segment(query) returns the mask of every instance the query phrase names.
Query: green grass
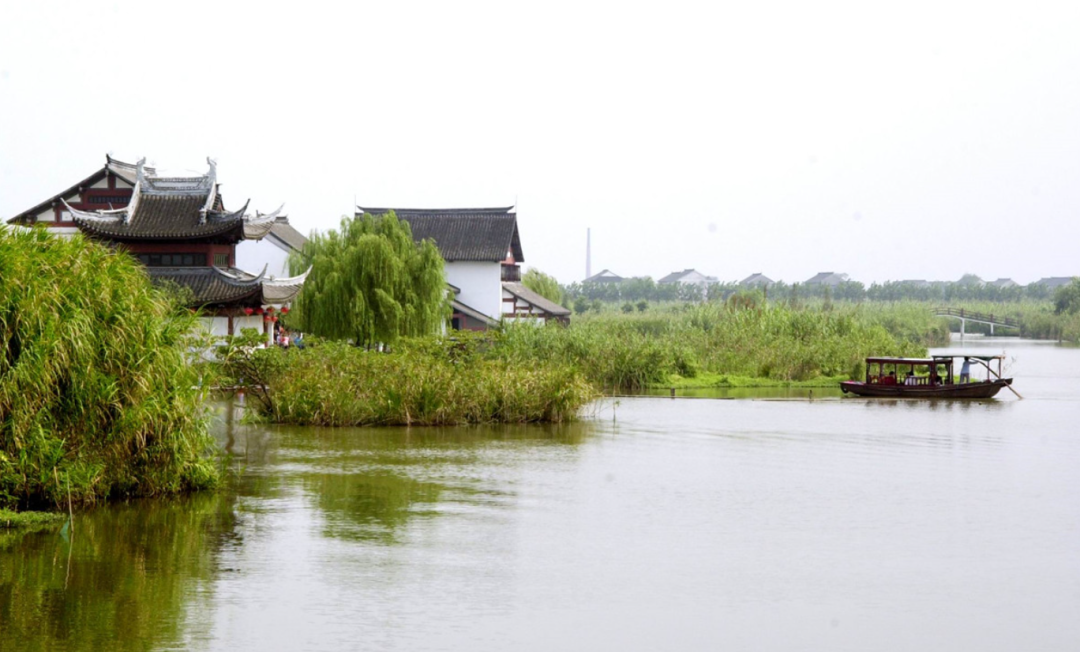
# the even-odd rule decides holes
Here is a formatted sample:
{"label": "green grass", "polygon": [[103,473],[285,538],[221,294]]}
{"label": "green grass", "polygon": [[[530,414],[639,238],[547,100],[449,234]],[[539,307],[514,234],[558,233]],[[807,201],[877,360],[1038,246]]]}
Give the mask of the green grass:
{"label": "green grass", "polygon": [[857,305],[800,307],[728,302],[687,305],[669,310],[640,313],[606,313],[575,318],[569,327],[510,326],[497,336],[489,355],[504,360],[506,364],[525,368],[557,361],[577,369],[605,394],[613,390],[633,390],[653,386],[669,386],[673,375],[688,383],[701,376],[753,379],[757,386],[789,386],[793,383],[826,383],[822,379],[862,377],[865,357],[876,355],[925,355],[928,345],[948,340],[947,326],[928,312],[908,305],[887,310]]}

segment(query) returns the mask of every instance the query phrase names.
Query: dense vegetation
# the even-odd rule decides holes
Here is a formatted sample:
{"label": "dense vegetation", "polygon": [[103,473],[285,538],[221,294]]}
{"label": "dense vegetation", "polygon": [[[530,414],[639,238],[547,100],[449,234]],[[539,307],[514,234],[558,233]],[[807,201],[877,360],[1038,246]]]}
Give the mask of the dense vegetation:
{"label": "dense vegetation", "polygon": [[219,470],[208,455],[213,445],[202,413],[199,371],[187,361],[187,340],[197,321],[194,315],[152,287],[139,262],[78,237],[63,240],[36,230],[27,232],[0,232],[0,401],[0,506],[57,505],[69,499],[83,504],[106,496],[167,494],[214,485]]}
{"label": "dense vegetation", "polygon": [[594,389],[572,366],[556,361],[524,368],[509,367],[491,356],[485,339],[464,337],[452,340],[428,338],[401,341],[392,352],[381,353],[336,342],[313,343],[302,350],[254,350],[236,341],[225,355],[226,373],[245,378],[253,385],[265,385],[267,391],[254,393],[253,405],[274,422],[333,426],[394,425],[430,425],[488,423],[558,422],[575,418],[580,408],[595,397]]}
{"label": "dense vegetation", "polygon": [[[1052,298],[1054,293],[1044,285],[1032,283],[1026,286],[1001,287],[984,282],[976,276],[968,274],[955,282],[899,281],[872,284],[868,287],[858,281],[846,281],[835,286],[775,283],[768,287],[767,293],[769,300],[796,303],[802,300],[815,299],[858,302],[863,301],[913,301],[954,304],[958,302],[991,302],[1012,303],[1026,301],[1046,301]],[[700,301],[703,297],[700,287],[677,284],[659,284],[649,277],[634,277],[615,283],[573,283],[563,288],[564,297],[579,313],[593,306],[592,302],[618,303],[643,301],[654,302],[681,301]],[[705,298],[712,300],[725,299],[746,289],[734,282],[722,282],[708,286]]]}
{"label": "dense vegetation", "polygon": [[393,212],[383,215],[364,214],[342,218],[340,229],[313,235],[301,253],[294,254],[290,261],[292,273],[300,274],[310,267],[311,271],[288,319],[288,325],[301,331],[324,337],[351,341],[358,345],[393,344],[400,338],[433,334],[439,331],[449,314],[442,258],[432,241],[414,243],[409,223],[399,220]]}
{"label": "dense vegetation", "polygon": [[722,303],[686,304],[663,312],[605,313],[576,318],[569,328],[553,326],[538,328],[524,326],[505,328],[488,354],[505,360],[509,366],[528,367],[559,361],[578,369],[603,392],[669,383],[674,375],[686,379],[709,374],[709,383],[726,382],[720,376],[788,382],[861,375],[865,357],[869,355],[924,355],[927,344],[939,343],[948,337],[946,325],[920,310],[873,311],[856,307],[794,309],[785,305],[766,305],[747,299]]}

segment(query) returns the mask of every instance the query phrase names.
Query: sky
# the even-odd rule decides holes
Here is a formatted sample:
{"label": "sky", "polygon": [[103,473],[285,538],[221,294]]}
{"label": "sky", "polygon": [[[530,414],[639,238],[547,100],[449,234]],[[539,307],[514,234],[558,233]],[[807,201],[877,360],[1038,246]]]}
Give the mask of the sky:
{"label": "sky", "polygon": [[0,2],[0,217],[7,219],[81,180],[103,164],[107,153],[127,162],[143,157],[165,171],[204,173],[207,156],[216,159],[225,205],[271,211],[283,202],[292,224],[303,232],[332,229],[354,206],[447,207],[516,205],[526,263],[569,283],[585,277],[586,228],[592,233],[592,270],[655,278],[689,267],[728,282],[759,272],[791,284],[823,271],[844,272],[865,283],[905,279],[954,280],[966,273],[1027,283],[1046,276],[1080,275],[1080,37],[1080,2],[698,2],[266,2]]}

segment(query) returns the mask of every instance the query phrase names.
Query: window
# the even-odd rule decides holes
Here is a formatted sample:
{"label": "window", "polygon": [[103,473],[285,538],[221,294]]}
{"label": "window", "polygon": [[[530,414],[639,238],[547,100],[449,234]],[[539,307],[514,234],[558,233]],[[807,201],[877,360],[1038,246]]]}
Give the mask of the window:
{"label": "window", "polygon": [[225,268],[229,267],[229,253],[215,253],[213,257],[213,266]]}
{"label": "window", "polygon": [[169,253],[167,254],[138,254],[138,258],[144,265],[154,267],[185,267],[206,266],[206,254],[200,253]]}

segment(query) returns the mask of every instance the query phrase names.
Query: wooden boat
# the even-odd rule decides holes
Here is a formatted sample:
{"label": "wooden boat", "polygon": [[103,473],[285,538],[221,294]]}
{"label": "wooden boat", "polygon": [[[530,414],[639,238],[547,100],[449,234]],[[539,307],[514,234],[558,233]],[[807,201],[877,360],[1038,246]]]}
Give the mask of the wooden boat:
{"label": "wooden boat", "polygon": [[[981,399],[994,397],[1003,387],[1011,387],[1013,378],[1001,378],[1001,366],[1004,355],[989,356],[983,355],[936,355],[929,358],[910,358],[874,357],[866,359],[866,379],[862,381],[845,381],[840,384],[842,392],[866,397],[955,399]],[[953,365],[956,358],[962,358],[970,364],[981,365],[986,371],[986,380],[978,380],[953,375]],[[990,366],[995,359],[997,363],[997,372]]]}

